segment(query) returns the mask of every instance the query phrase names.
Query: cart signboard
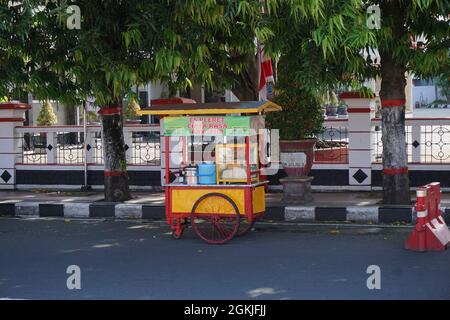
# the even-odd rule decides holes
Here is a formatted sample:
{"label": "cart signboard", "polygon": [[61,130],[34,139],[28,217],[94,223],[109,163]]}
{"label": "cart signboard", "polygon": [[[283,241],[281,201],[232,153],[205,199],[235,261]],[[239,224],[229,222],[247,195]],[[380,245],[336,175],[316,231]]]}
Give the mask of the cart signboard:
{"label": "cart signboard", "polygon": [[188,117],[165,117],[163,124],[164,136],[204,136],[211,135],[238,136],[243,136],[254,135],[258,131],[254,127],[255,124],[260,123],[252,118],[257,118],[259,117],[243,116],[192,116]]}

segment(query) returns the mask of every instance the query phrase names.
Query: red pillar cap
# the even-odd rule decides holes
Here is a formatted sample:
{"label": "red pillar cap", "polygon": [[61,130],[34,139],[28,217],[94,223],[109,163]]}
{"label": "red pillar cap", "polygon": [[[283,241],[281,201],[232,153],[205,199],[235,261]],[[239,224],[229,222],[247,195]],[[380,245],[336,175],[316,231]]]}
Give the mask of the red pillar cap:
{"label": "red pillar cap", "polygon": [[28,104],[20,102],[16,102],[12,101],[14,102],[0,102],[0,110],[17,110],[15,109],[22,110],[26,110],[31,109],[31,106]]}
{"label": "red pillar cap", "polygon": [[355,91],[351,91],[353,92],[344,92],[339,95],[339,98],[344,99],[370,99],[375,98],[375,94],[372,93],[368,95],[364,95],[363,93]]}

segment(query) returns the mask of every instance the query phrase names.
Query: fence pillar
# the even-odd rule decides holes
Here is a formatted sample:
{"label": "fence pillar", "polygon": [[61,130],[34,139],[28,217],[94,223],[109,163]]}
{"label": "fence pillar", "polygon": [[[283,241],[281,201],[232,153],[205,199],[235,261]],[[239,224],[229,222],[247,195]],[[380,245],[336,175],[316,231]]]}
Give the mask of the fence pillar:
{"label": "fence pillar", "polygon": [[132,136],[133,132],[128,130],[124,130],[124,140],[126,152],[126,160],[128,164],[131,164],[132,160],[132,144],[133,146]]}
{"label": "fence pillar", "polygon": [[21,154],[20,146],[21,140],[21,136],[15,132],[15,127],[23,125],[26,110],[32,108],[27,104],[16,102],[6,102],[4,103],[0,103],[0,190],[11,190],[15,189],[16,181],[15,166],[16,160]]}
{"label": "fence pillar", "polygon": [[87,164],[91,164],[94,163],[94,152],[96,144],[94,140],[95,138],[95,132],[89,130],[89,126],[87,129],[85,140],[86,148],[86,160]]}
{"label": "fence pillar", "polygon": [[46,142],[47,162],[49,164],[56,164],[57,162],[57,133],[55,132],[47,132],[46,135]]}
{"label": "fence pillar", "polygon": [[420,163],[421,161],[422,148],[421,137],[421,126],[419,125],[412,125],[411,128],[411,135],[412,155],[412,159],[411,159],[413,163]]}
{"label": "fence pillar", "polygon": [[348,106],[348,128],[349,150],[349,186],[359,186],[363,189],[369,189],[372,183],[371,178],[372,148],[373,150],[371,135],[371,120],[374,115],[375,107],[375,98],[365,98],[356,92],[343,92],[340,96]]}

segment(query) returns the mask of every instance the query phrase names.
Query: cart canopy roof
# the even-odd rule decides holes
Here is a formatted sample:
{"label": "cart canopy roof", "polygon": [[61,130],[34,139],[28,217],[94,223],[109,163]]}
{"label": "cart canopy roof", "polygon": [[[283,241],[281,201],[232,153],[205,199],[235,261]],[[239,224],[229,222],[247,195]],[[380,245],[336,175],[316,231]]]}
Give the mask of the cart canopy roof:
{"label": "cart canopy roof", "polygon": [[153,105],[149,108],[143,109],[138,112],[141,115],[208,115],[231,114],[256,114],[273,111],[281,111],[282,107],[268,100],[264,101],[234,102],[205,103],[203,104],[193,103],[175,104]]}

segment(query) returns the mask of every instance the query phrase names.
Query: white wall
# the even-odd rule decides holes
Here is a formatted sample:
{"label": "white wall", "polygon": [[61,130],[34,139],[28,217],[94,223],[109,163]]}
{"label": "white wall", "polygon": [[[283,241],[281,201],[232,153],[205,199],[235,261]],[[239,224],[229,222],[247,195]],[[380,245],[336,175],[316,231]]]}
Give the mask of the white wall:
{"label": "white wall", "polygon": [[233,93],[231,90],[225,90],[225,96],[226,102],[238,102],[239,100]]}
{"label": "white wall", "polygon": [[168,94],[168,90],[167,85],[164,84],[159,81],[156,81],[149,84],[149,99],[151,100],[153,99],[157,99],[161,98],[161,94],[163,93]]}
{"label": "white wall", "polygon": [[[169,91],[166,84],[161,83],[159,80],[148,83],[148,84],[144,85],[140,85],[138,89],[140,91],[147,91],[149,99],[149,100],[162,98],[161,97],[162,94],[168,94]],[[136,87],[133,87],[133,91],[136,91]]]}

